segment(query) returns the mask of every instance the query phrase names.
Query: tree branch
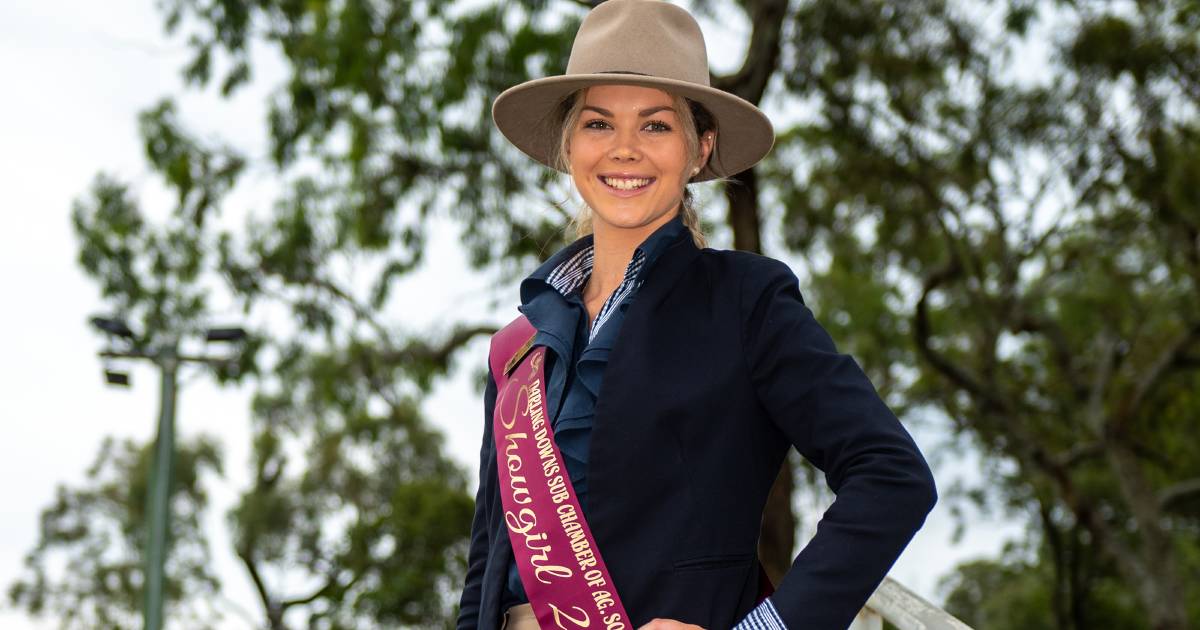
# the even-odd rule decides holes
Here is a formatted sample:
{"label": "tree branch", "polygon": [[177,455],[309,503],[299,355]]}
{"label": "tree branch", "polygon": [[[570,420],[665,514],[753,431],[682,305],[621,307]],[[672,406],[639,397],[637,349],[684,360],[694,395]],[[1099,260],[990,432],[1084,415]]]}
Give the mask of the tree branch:
{"label": "tree branch", "polygon": [[1200,477],[1190,479],[1170,485],[1159,492],[1158,497],[1158,502],[1161,510],[1165,510],[1176,508],[1184,500],[1194,495],[1200,494]]}
{"label": "tree branch", "polygon": [[929,322],[927,301],[930,293],[945,281],[958,275],[961,269],[956,261],[952,261],[926,278],[921,296],[917,303],[914,316],[914,338],[918,351],[936,369],[958,386],[985,403],[992,409],[1000,411],[1010,411],[1010,405],[965,370],[956,365],[930,346],[931,327]]}
{"label": "tree branch", "polygon": [[1095,436],[1105,436],[1105,419],[1104,396],[1109,387],[1115,367],[1115,362],[1118,356],[1117,348],[1122,341],[1105,333],[1100,336],[1100,360],[1096,362],[1096,367],[1089,390],[1089,394],[1085,408],[1086,420],[1092,429]]}
{"label": "tree branch", "polygon": [[1053,610],[1060,628],[1066,628],[1070,626],[1067,622],[1069,618],[1067,607],[1069,588],[1069,574],[1067,555],[1061,533],[1055,524],[1051,515],[1051,507],[1039,499],[1038,504],[1038,513],[1041,520],[1045,539],[1051,551],[1054,573],[1054,587]]}
{"label": "tree branch", "polygon": [[431,345],[424,341],[415,341],[404,348],[384,355],[384,361],[401,363],[426,362],[444,368],[448,363],[451,355],[462,346],[468,343],[477,335],[492,335],[498,331],[498,327],[486,325],[476,325],[472,326],[458,326],[444,342],[439,345]]}
{"label": "tree branch", "polygon": [[1119,431],[1137,414],[1143,402],[1161,383],[1166,373],[1172,368],[1181,365],[1186,354],[1193,344],[1200,339],[1200,322],[1193,323],[1160,353],[1158,357],[1146,368],[1141,370],[1142,376],[1136,383],[1134,390],[1121,407],[1120,412],[1116,415],[1118,423],[1115,428]]}
{"label": "tree branch", "polygon": [[1014,330],[1018,332],[1029,332],[1042,334],[1049,343],[1054,356],[1063,376],[1071,386],[1077,398],[1082,399],[1086,397],[1088,391],[1086,385],[1079,381],[1073,367],[1073,357],[1066,334],[1058,322],[1032,314],[1021,304],[1014,323]]}
{"label": "tree branch", "polygon": [[770,78],[777,70],[781,47],[782,29],[787,14],[788,2],[784,0],[749,0],[742,3],[745,7],[752,26],[750,41],[745,59],[741,67],[734,74],[709,77],[712,86],[734,94],[752,103],[760,103]]}
{"label": "tree branch", "polygon": [[338,587],[344,591],[354,585],[362,575],[362,572],[355,573],[349,582],[345,585],[338,585],[336,577],[336,568],[331,567],[331,571],[327,578],[326,583],[307,596],[286,600],[279,606],[282,611],[292,606],[308,604],[328,594]]}
{"label": "tree branch", "polygon": [[258,569],[252,557],[249,543],[237,547],[236,554],[241,559],[249,574],[269,619],[270,629],[281,628],[281,610],[270,595]]}
{"label": "tree branch", "polygon": [[330,280],[314,276],[308,279],[308,283],[315,287],[326,291],[346,304],[354,314],[356,319],[365,323],[373,329],[380,337],[385,342],[391,338],[389,331],[372,316],[371,311],[358,302],[354,297]]}
{"label": "tree branch", "polygon": [[1103,549],[1132,575],[1141,576],[1146,575],[1145,566],[1134,551],[1117,536],[1115,536],[1110,525],[1097,515],[1093,502],[1081,496],[1068,470],[1057,462],[1036,442],[1026,442],[1025,453],[1018,453],[1018,458],[1047,475],[1058,488],[1064,502],[1078,521],[1092,536],[1097,546]]}
{"label": "tree branch", "polygon": [[1062,468],[1067,469],[1071,468],[1083,461],[1095,458],[1103,454],[1103,444],[1099,442],[1084,442],[1076,444],[1069,449],[1057,455],[1054,459],[1055,465]]}
{"label": "tree branch", "polygon": [[[907,157],[893,152],[873,141],[870,130],[851,126],[847,122],[844,130],[857,147],[865,153],[885,159],[893,172],[918,189],[929,201],[929,214],[945,236],[948,249],[961,265],[965,266],[965,272],[978,280],[981,286],[987,286],[983,271],[985,266],[981,261],[975,247],[961,243],[954,231],[942,216],[943,211],[950,215],[958,226],[966,225],[958,208],[945,200],[940,190],[940,182],[930,180],[924,173],[940,171],[939,167],[922,153],[914,136],[913,129],[925,130],[922,121],[911,115],[905,116],[902,111],[900,117],[903,123],[896,126],[897,141],[905,148]],[[879,103],[868,99],[854,103],[867,109],[876,117],[886,117],[887,113]],[[827,98],[835,98],[836,94],[831,86],[822,80],[820,85]],[[974,305],[979,303],[974,292],[967,295]],[[850,107],[848,102],[842,107]]]}

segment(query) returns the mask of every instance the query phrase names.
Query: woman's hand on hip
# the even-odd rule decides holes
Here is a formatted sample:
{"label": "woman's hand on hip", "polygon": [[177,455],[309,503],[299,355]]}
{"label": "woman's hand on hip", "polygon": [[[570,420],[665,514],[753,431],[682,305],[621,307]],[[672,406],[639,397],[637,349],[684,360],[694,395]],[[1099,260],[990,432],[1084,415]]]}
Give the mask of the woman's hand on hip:
{"label": "woman's hand on hip", "polygon": [[687,624],[671,619],[667,619],[655,618],[642,626],[637,630],[706,630],[698,625]]}

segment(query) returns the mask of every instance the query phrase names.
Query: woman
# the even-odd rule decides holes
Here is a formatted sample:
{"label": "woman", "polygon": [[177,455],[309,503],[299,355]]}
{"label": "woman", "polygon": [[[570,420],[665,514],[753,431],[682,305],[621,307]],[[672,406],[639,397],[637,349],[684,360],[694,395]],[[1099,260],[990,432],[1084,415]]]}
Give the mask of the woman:
{"label": "woman", "polygon": [[[468,569],[457,628],[597,628],[846,628],[924,520],[937,497],[932,477],[921,453],[852,357],[841,353],[801,299],[797,278],[785,264],[765,256],[706,248],[687,184],[733,175],[761,161],[773,144],[773,130],[765,115],[749,102],[710,87],[704,42],[696,21],[683,9],[658,0],[609,0],[590,12],[577,33],[566,74],[529,81],[504,91],[493,104],[493,118],[505,137],[538,162],[569,174],[587,208],[578,221],[580,238],[556,253],[521,283],[521,316],[493,338],[485,400],[485,422]],[[767,597],[755,551],[763,505],[790,445],[823,471],[837,497],[773,594]]]}

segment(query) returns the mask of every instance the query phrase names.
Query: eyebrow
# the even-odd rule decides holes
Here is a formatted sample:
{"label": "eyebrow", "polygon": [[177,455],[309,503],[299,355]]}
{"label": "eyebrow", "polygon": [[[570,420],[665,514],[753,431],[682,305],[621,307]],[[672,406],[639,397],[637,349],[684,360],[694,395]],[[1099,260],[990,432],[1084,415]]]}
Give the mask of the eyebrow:
{"label": "eyebrow", "polygon": [[[639,117],[645,117],[660,111],[667,110],[674,112],[673,106],[657,106],[639,111]],[[590,105],[585,105],[582,110],[592,110],[603,116],[612,117],[614,116],[612,112],[602,108]]]}

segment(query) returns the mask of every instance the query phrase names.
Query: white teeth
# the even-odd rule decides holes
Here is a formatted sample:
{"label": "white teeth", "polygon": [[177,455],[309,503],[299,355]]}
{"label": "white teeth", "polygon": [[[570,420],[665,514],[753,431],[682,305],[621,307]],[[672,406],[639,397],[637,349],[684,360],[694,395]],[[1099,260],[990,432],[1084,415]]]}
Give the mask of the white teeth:
{"label": "white teeth", "polygon": [[602,177],[603,181],[610,186],[624,190],[631,190],[642,187],[649,184],[651,180],[643,178],[635,179],[629,179]]}

